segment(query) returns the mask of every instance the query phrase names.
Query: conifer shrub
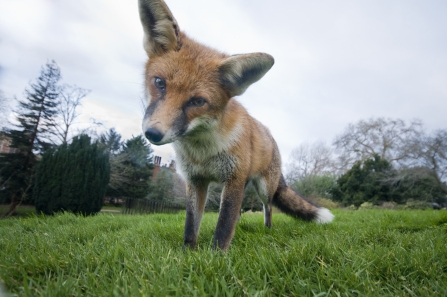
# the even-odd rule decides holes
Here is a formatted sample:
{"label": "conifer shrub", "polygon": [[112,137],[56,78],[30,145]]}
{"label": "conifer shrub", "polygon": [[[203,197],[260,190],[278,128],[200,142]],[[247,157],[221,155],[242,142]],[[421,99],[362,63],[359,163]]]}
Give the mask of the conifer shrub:
{"label": "conifer shrub", "polygon": [[35,174],[35,182],[33,192],[33,197],[37,212],[47,214],[51,214],[61,211],[68,211],[79,214],[90,215],[99,212],[103,204],[106,188],[109,181],[110,174],[109,155],[96,143],[92,143],[90,137],[86,135],[82,135],[74,138],[71,144],[64,144],[59,147],[44,154]]}

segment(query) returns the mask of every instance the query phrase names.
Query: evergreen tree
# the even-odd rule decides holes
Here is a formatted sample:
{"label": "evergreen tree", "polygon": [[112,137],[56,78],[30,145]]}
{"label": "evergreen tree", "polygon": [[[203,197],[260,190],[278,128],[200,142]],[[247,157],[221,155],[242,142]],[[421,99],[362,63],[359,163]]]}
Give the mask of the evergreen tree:
{"label": "evergreen tree", "polygon": [[41,73],[36,82],[30,84],[31,89],[25,89],[26,100],[19,101],[19,109],[17,117],[18,124],[16,130],[9,131],[13,137],[13,146],[27,154],[40,154],[44,153],[46,149],[51,148],[53,145],[51,138],[54,133],[54,119],[57,113],[58,98],[60,90],[58,83],[61,77],[60,70],[55,61],[50,61],[42,68]]}
{"label": "evergreen tree", "polygon": [[150,184],[153,168],[152,159],[153,161],[152,155],[153,151],[150,145],[141,134],[126,141],[123,147],[122,155],[126,156],[124,163],[124,165],[130,168],[129,172],[130,182],[122,188],[123,196],[135,198],[143,198],[147,196],[150,190]]}
{"label": "evergreen tree", "polygon": [[42,160],[37,168],[33,196],[35,202],[36,210],[48,214],[52,214],[58,211],[70,211],[77,213],[88,215],[99,212],[102,207],[106,189],[109,179],[110,171],[108,155],[97,143],[92,144],[89,136],[84,135],[74,138],[72,143],[68,145],[64,144],[59,147],[44,154]]}
{"label": "evergreen tree", "polygon": [[59,91],[58,83],[61,77],[60,70],[55,61],[50,61],[42,68],[40,75],[34,83],[30,83],[30,88],[25,89],[26,100],[20,100],[16,118],[17,122],[13,128],[6,131],[6,135],[11,141],[11,147],[15,148],[15,153],[11,154],[0,154],[1,180],[5,181],[3,185],[2,197],[4,202],[11,202],[9,211],[4,215],[7,216],[13,213],[17,205],[23,202],[29,202],[29,191],[32,187],[32,179],[35,166],[37,162],[36,156],[43,153],[48,149],[52,147],[51,136],[54,131],[54,118],[57,112],[57,107]]}
{"label": "evergreen tree", "polygon": [[119,153],[121,150],[123,144],[121,140],[121,136],[114,128],[110,128],[109,131],[106,132],[100,135],[99,140],[100,143],[105,146],[111,155],[115,155]]}
{"label": "evergreen tree", "polygon": [[123,144],[121,140],[122,136],[113,128],[110,128],[108,131],[100,135],[98,140],[101,146],[107,151],[109,155],[110,169],[110,180],[106,192],[106,197],[116,198],[120,198],[122,194],[121,190],[124,185],[129,182],[128,172],[129,168],[124,164],[125,156],[120,154]]}
{"label": "evergreen tree", "polygon": [[333,200],[338,201],[345,205],[352,205],[359,206],[364,202],[369,202],[376,204],[382,201],[391,201],[399,203],[403,202],[402,192],[398,189],[393,188],[386,181],[397,174],[396,172],[392,167],[390,163],[386,160],[377,155],[375,155],[373,159],[368,159],[364,162],[358,162],[354,164],[354,166],[337,180],[337,185],[333,190]]}
{"label": "evergreen tree", "polygon": [[153,168],[152,159],[152,155],[153,151],[150,145],[142,135],[137,136],[130,139],[123,143],[121,141],[121,136],[113,128],[100,137],[100,143],[108,150],[110,155],[111,175],[110,181],[107,188],[106,196],[116,198],[124,197],[137,198],[144,198],[149,193],[150,183]]}

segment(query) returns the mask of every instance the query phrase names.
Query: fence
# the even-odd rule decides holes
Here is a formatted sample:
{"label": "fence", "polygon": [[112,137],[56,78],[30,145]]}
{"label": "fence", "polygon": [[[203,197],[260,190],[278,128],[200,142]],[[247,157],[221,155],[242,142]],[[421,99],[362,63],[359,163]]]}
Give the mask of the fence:
{"label": "fence", "polygon": [[165,202],[161,202],[142,199],[126,198],[123,205],[123,214],[137,214],[160,213],[175,213],[182,210],[186,210],[185,206],[177,203]]}

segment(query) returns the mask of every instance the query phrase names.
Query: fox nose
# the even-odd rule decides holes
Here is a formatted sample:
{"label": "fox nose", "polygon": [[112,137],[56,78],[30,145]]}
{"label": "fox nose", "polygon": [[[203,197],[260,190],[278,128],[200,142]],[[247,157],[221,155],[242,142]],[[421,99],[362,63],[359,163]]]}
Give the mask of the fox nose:
{"label": "fox nose", "polygon": [[145,131],[145,135],[148,140],[153,143],[157,143],[157,142],[161,141],[164,135],[158,130],[154,128],[149,128]]}

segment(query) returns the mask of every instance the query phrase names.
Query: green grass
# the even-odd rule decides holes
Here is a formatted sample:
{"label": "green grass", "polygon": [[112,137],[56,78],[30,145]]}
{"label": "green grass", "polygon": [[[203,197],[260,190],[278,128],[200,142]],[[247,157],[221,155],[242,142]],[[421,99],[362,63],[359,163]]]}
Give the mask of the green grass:
{"label": "green grass", "polygon": [[[30,205],[20,205],[16,208],[14,216],[16,216],[25,217],[30,216],[36,213],[35,207]],[[0,217],[9,210],[10,205],[0,205]]]}
{"label": "green grass", "polygon": [[106,212],[121,213],[122,209],[122,207],[118,206],[109,205],[105,205],[101,208],[101,212]]}
{"label": "green grass", "polygon": [[347,211],[337,210],[335,222],[327,225],[320,225],[293,220],[281,214],[274,214],[272,230],[263,227],[263,216],[258,214],[244,214],[238,226],[230,250],[225,254],[211,250],[212,237],[218,214],[205,214],[197,251],[183,251],[181,247],[185,214],[133,216],[102,214],[87,218],[66,214],[48,217],[11,218],[0,222],[0,277],[8,291],[19,296],[266,296],[447,296],[447,211],[387,211],[381,210]]}
{"label": "green grass", "polygon": [[[30,205],[19,205],[15,210],[13,217],[23,217],[21,218],[32,216],[36,214],[36,210],[34,206]],[[101,210],[101,212],[112,213],[117,214],[121,213],[122,209],[121,207],[110,205],[104,205]],[[9,205],[0,205],[0,217],[9,210]]]}

